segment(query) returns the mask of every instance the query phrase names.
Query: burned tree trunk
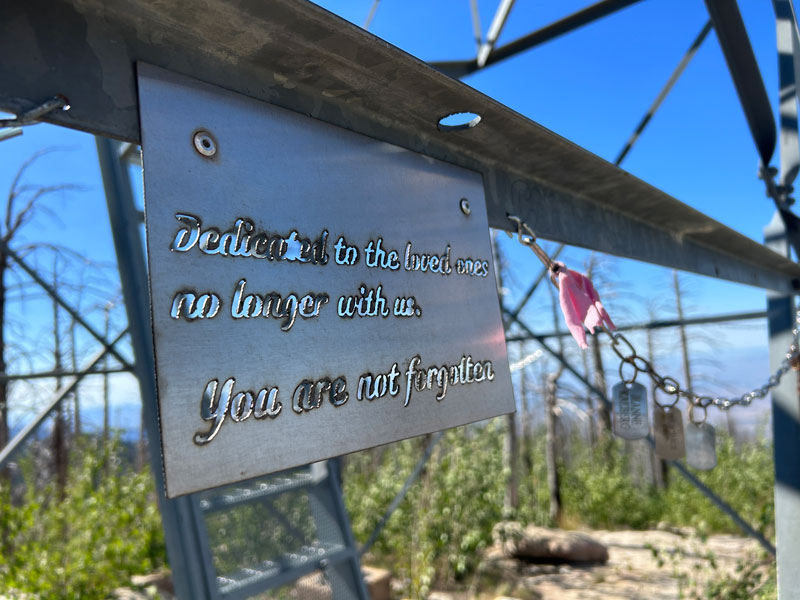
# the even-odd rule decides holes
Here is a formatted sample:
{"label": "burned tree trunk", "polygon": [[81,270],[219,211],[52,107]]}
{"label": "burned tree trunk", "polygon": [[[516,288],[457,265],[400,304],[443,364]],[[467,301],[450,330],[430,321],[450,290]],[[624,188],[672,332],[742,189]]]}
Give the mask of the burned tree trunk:
{"label": "burned tree trunk", "polygon": [[[504,503],[507,512],[517,510],[519,502],[518,496],[519,486],[519,453],[517,431],[516,413],[506,414],[506,432],[503,455],[504,465],[508,473]],[[502,301],[502,297],[504,289],[503,282],[503,257],[495,234],[492,242],[498,290]]]}
{"label": "burned tree trunk", "polygon": [[[679,327],[684,375],[684,384],[683,389],[692,389],[692,380],[690,364],[690,360],[686,330],[685,326],[681,323]],[[679,321],[683,321],[684,317],[682,298],[682,293],[679,280],[678,271],[674,269],[673,274],[673,280],[676,304],[677,316]]]}
{"label": "burned tree trunk", "polygon": [[546,412],[546,458],[548,485],[550,503],[549,516],[553,522],[557,523],[561,520],[562,508],[560,482],[558,467],[556,422],[557,416],[556,412],[558,380],[563,369],[560,369],[547,377],[545,398]]}
{"label": "burned tree trunk", "polygon": [[[67,427],[64,402],[60,402],[55,410],[55,420],[53,429],[52,444],[53,456],[57,488],[60,496],[63,497],[67,481],[68,458],[67,453]],[[58,303],[53,298],[53,327],[54,345],[53,349],[54,355],[54,371],[59,372],[63,370]],[[53,282],[53,288],[58,290],[58,279],[54,265]],[[61,376],[56,376],[56,389],[60,389],[62,382]]]}

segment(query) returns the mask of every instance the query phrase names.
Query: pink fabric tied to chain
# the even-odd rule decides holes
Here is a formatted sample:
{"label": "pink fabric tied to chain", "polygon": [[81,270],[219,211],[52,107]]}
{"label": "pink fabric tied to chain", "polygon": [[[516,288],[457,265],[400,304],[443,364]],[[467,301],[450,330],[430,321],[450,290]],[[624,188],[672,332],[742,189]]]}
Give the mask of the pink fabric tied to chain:
{"label": "pink fabric tied to chain", "polygon": [[588,348],[584,326],[593,334],[596,327],[605,325],[611,330],[617,329],[602,304],[598,294],[589,278],[575,271],[570,270],[562,262],[554,262],[554,271],[558,279],[560,305],[569,331],[582,349]]}

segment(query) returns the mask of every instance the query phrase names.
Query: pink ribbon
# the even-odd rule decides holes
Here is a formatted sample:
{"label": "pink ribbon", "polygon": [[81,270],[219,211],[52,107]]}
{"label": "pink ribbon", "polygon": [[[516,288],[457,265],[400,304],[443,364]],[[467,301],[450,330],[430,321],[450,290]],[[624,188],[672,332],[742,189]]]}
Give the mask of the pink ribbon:
{"label": "pink ribbon", "polygon": [[559,289],[559,301],[568,329],[582,350],[588,348],[584,326],[593,334],[596,327],[605,325],[611,330],[617,329],[601,303],[599,296],[590,279],[575,271],[569,270],[563,263],[557,262],[555,263]]}

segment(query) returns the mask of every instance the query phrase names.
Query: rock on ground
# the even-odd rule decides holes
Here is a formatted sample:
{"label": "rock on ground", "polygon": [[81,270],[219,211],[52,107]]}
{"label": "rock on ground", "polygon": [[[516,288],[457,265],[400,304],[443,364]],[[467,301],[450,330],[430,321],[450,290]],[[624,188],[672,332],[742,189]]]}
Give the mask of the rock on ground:
{"label": "rock on ground", "polygon": [[734,573],[738,561],[752,560],[760,554],[760,548],[755,540],[729,535],[710,536],[705,542],[689,532],[649,531],[592,531],[592,537],[608,548],[609,558],[605,565],[532,565],[523,561],[505,558],[502,548],[496,547],[487,553],[483,568],[486,574],[512,584],[513,596],[519,591],[531,591],[543,600],[673,600],[688,596],[690,581],[701,591],[704,582]]}
{"label": "rock on ground", "polygon": [[605,546],[585,533],[546,528],[529,525],[523,528],[518,522],[500,522],[493,529],[493,537],[496,547],[499,547],[507,558],[520,559],[531,562],[572,563],[604,562],[608,560],[608,552]]}

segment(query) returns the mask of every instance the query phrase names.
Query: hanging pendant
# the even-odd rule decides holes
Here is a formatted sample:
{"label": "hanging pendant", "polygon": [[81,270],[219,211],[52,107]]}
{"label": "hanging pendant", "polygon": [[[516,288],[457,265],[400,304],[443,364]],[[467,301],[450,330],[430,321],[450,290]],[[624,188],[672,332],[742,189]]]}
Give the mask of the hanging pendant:
{"label": "hanging pendant", "polygon": [[655,452],[657,456],[665,460],[676,460],[681,458],[686,454],[682,416],[680,410],[674,406],[664,407],[656,403],[654,410],[654,424]]}
{"label": "hanging pendant", "polygon": [[711,470],[716,466],[717,462],[715,443],[715,430],[709,423],[696,423],[690,422],[687,426],[685,433],[686,457],[686,463],[693,468],[700,470]]}
{"label": "hanging pendant", "polygon": [[613,409],[613,430],[616,435],[627,440],[641,439],[647,437],[649,431],[647,401],[647,392],[644,386],[635,382],[626,385],[623,381],[612,387]]}

